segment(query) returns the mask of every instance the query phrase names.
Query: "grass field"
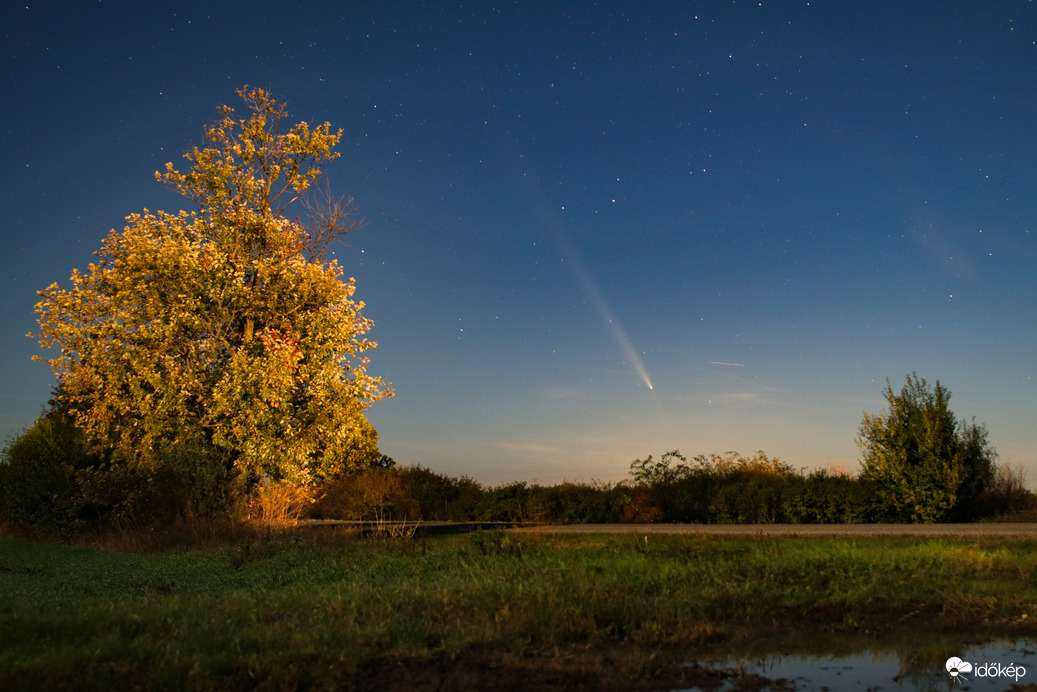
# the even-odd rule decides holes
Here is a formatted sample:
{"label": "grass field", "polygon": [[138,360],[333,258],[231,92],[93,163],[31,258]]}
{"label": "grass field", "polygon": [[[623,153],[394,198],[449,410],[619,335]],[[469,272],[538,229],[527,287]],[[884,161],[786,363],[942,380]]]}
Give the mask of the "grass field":
{"label": "grass field", "polygon": [[239,535],[235,540],[134,552],[107,547],[58,545],[0,537],[0,689],[357,689],[446,685],[528,689],[553,686],[664,689],[709,672],[687,664],[726,652],[755,649],[766,640],[841,641],[944,637],[962,641],[1037,635],[1037,542],[1016,539],[834,538],[722,538],[667,536],[557,536],[492,532],[422,538],[367,537],[312,529],[307,532]]}

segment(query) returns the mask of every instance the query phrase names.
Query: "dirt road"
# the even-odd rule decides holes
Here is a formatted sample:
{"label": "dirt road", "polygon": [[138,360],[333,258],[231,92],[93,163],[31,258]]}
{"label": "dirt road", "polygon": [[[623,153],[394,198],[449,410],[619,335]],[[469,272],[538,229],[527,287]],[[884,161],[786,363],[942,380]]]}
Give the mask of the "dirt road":
{"label": "dirt road", "polygon": [[791,525],[773,524],[739,525],[672,524],[597,524],[524,527],[511,529],[512,531],[548,534],[601,534],[737,536],[863,537],[896,536],[939,537],[974,537],[991,538],[1014,537],[1037,539],[1037,523],[980,523],[976,524],[939,524],[923,525],[889,524],[827,525],[811,524]]}

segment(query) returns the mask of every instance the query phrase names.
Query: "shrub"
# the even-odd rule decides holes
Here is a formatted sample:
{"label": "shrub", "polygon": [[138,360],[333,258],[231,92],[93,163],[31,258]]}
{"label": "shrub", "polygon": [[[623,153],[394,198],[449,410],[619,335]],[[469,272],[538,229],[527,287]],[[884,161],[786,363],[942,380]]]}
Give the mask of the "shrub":
{"label": "shrub", "polygon": [[417,519],[421,517],[419,504],[404,491],[400,471],[394,468],[375,467],[345,475],[320,487],[320,495],[310,513],[314,518],[331,519],[377,521]]}
{"label": "shrub", "polygon": [[879,483],[879,491],[889,514],[894,520],[916,522],[965,521],[975,519],[978,510],[977,501],[994,476],[996,452],[988,443],[986,429],[976,424],[958,421],[949,408],[950,392],[937,381],[932,389],[924,379],[912,374],[899,394],[894,393],[888,381],[884,395],[889,405],[888,413],[876,416],[865,414],[857,439],[863,454],[861,478]]}
{"label": "shrub", "polygon": [[557,486],[535,488],[534,492],[542,509],[545,520],[563,523],[606,523],[615,521],[623,516],[623,508],[626,498],[620,490],[608,485],[593,485],[569,483],[564,483]]}
{"label": "shrub", "polygon": [[622,518],[622,521],[626,523],[655,523],[662,520],[663,514],[661,508],[652,503],[647,493],[641,492],[634,492],[625,506]]}
{"label": "shrub", "polygon": [[460,521],[472,520],[476,518],[476,509],[486,492],[485,488],[469,476],[463,475],[455,480],[458,492],[456,499],[449,503],[445,519]]}
{"label": "shrub", "polygon": [[788,482],[786,477],[753,470],[738,470],[727,475],[723,482],[718,484],[710,506],[712,518],[716,523],[780,523],[784,521],[782,495]]}
{"label": "shrub", "polygon": [[741,456],[736,452],[695,456],[691,461],[675,450],[665,454],[656,463],[651,456],[644,460],[635,460],[631,466],[637,492],[635,505],[627,508],[625,515],[630,521],[670,521],[694,523],[746,523],[783,521],[782,495],[789,480],[798,476],[789,464],[759,451],[749,456]]}
{"label": "shrub", "polygon": [[826,471],[819,471],[796,479],[787,486],[783,500],[784,520],[790,523],[812,523],[839,524],[866,523],[881,520],[880,503],[875,483],[858,480],[845,475],[833,475]]}
{"label": "shrub", "polygon": [[227,518],[236,514],[241,494],[238,484],[231,482],[228,459],[210,447],[190,442],[171,444],[138,457],[134,463],[114,463],[112,452],[91,449],[84,436],[58,404],[52,403],[51,409],[9,444],[0,463],[0,513],[13,525],[44,534],[75,534],[89,527],[100,528],[117,524],[149,524],[166,523],[180,519],[206,519]]}
{"label": "shrub", "polygon": [[978,514],[985,517],[996,516],[1007,516],[1016,515],[1037,509],[1037,496],[1026,487],[1026,475],[1021,465],[1013,466],[1009,463],[999,465],[990,484],[979,498],[978,505]]}
{"label": "shrub", "polygon": [[85,524],[80,514],[81,505],[80,486],[76,471],[97,465],[101,460],[89,453],[82,433],[63,415],[52,412],[41,417],[30,427],[13,440],[4,451],[0,465],[0,511],[8,522],[17,527],[44,534],[73,534],[83,529]]}
{"label": "shrub", "polygon": [[249,518],[262,524],[282,526],[297,524],[299,519],[306,513],[314,503],[314,489],[310,486],[277,482],[267,482],[259,485],[255,494],[255,500],[250,503]]}
{"label": "shrub", "polygon": [[463,520],[471,518],[470,513],[482,491],[481,486],[469,477],[453,478],[432,471],[422,466],[413,466],[400,469],[399,474],[402,489],[405,495],[417,503],[418,515],[424,520]]}
{"label": "shrub", "polygon": [[474,519],[482,521],[502,521],[509,522],[536,521],[545,519],[545,512],[533,489],[524,482],[513,482],[485,490],[474,508]]}
{"label": "shrub", "polygon": [[703,469],[698,469],[667,488],[653,488],[651,492],[661,506],[660,519],[664,516],[667,521],[687,523],[716,523],[710,508],[713,497],[723,480]]}
{"label": "shrub", "polygon": [[164,447],[157,452],[157,467],[161,470],[163,483],[176,498],[175,513],[187,519],[227,519],[240,517],[248,489],[243,480],[235,475],[232,462],[227,453],[201,440],[188,440]]}

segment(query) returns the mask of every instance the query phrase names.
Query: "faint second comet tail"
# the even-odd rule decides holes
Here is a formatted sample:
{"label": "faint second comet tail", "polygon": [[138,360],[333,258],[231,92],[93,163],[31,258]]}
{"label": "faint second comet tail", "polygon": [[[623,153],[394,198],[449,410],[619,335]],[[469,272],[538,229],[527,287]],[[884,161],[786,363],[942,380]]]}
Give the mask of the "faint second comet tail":
{"label": "faint second comet tail", "polygon": [[745,367],[745,365],[740,363],[736,363],[717,361],[710,361],[710,364],[717,365],[726,366],[741,367]]}

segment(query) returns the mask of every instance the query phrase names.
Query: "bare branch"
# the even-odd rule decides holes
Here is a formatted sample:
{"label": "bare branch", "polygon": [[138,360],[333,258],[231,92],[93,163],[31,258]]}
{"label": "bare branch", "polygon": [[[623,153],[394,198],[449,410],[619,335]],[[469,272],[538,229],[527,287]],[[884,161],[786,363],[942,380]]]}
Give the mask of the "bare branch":
{"label": "bare branch", "polygon": [[322,262],[328,247],[335,241],[353,231],[366,226],[368,222],[364,218],[354,219],[353,199],[342,196],[338,197],[333,196],[328,185],[313,190],[313,195],[304,201],[308,216],[307,228],[312,229],[307,239],[299,249],[306,252],[310,261]]}

